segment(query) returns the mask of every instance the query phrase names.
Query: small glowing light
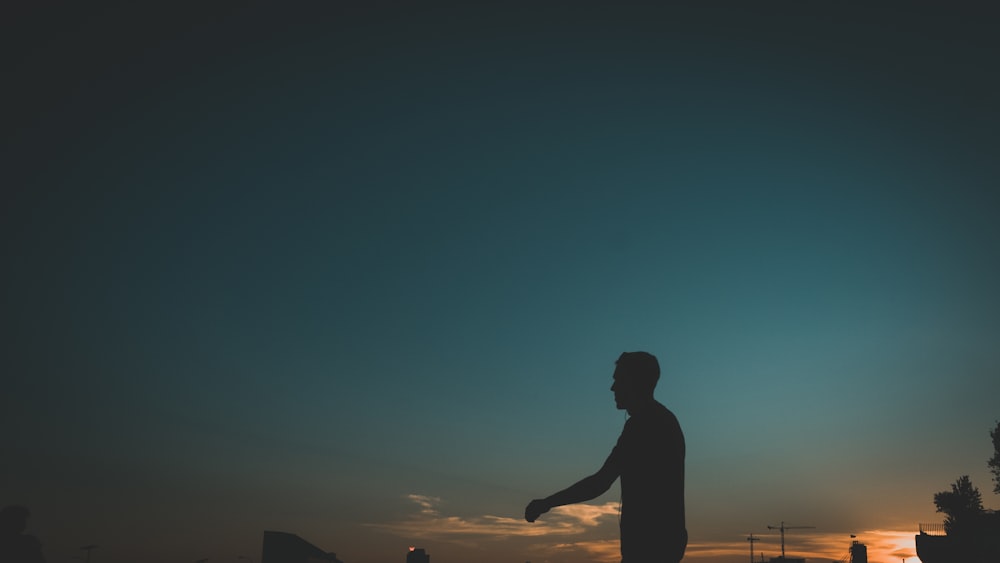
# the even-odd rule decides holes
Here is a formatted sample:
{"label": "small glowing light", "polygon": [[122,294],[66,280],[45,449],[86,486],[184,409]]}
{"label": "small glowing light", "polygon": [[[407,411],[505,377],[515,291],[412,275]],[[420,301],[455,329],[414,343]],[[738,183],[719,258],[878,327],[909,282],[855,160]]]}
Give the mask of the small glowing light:
{"label": "small glowing light", "polygon": [[410,552],[411,552],[415,551],[415,547],[413,546],[411,546],[408,548]]}

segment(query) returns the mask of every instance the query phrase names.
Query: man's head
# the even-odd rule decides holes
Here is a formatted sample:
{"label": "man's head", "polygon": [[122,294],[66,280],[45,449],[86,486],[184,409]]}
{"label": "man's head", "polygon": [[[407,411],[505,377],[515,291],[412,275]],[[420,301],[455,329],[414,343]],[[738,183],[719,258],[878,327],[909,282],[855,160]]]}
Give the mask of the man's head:
{"label": "man's head", "polygon": [[614,382],[611,389],[614,393],[617,408],[628,410],[653,400],[653,392],[660,375],[660,369],[656,357],[646,352],[625,352],[618,358],[613,376]]}

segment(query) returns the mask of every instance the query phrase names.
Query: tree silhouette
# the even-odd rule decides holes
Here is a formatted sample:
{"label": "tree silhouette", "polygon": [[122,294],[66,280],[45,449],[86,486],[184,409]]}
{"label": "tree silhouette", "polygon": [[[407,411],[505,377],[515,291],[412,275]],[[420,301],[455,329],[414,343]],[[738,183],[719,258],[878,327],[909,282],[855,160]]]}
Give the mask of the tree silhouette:
{"label": "tree silhouette", "polygon": [[963,475],[951,486],[952,490],[940,492],[934,495],[934,502],[937,508],[937,512],[942,512],[946,515],[945,528],[947,534],[962,533],[971,524],[975,524],[977,517],[984,514],[981,493],[972,483],[968,475]]}
{"label": "tree silhouette", "polygon": [[994,448],[994,452],[992,458],[987,463],[993,476],[994,484],[994,493],[1000,494],[1000,421],[998,421],[995,429],[990,432]]}

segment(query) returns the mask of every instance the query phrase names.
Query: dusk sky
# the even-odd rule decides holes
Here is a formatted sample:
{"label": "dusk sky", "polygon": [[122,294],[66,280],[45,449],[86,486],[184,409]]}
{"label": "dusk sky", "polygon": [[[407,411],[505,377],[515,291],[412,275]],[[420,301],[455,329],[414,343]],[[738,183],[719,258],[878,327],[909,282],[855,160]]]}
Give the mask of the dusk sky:
{"label": "dusk sky", "polygon": [[623,350],[657,354],[663,374],[655,396],[676,413],[687,438],[686,495],[690,563],[746,562],[749,532],[763,538],[753,549],[779,556],[778,524],[816,527],[787,532],[787,552],[825,562],[846,557],[851,533],[868,544],[871,562],[916,561],[913,539],[919,523],[941,523],[932,496],[968,473],[989,508],[1000,508],[986,464],[1000,410],[1000,47],[995,18],[983,9],[830,2],[665,4],[563,3],[465,5],[313,2],[196,12],[180,8],[49,6],[3,16],[5,65],[0,214],[4,452],[0,472],[0,505],[25,504],[49,563],[74,563],[82,545],[97,544],[90,563],[259,562],[262,531],[292,532],[349,563],[403,563],[408,546],[425,547],[435,563],[617,562],[619,485],[589,504],[558,509],[530,525],[522,519],[526,502],[555,492],[600,468],[626,421],[609,392],[614,361]]}

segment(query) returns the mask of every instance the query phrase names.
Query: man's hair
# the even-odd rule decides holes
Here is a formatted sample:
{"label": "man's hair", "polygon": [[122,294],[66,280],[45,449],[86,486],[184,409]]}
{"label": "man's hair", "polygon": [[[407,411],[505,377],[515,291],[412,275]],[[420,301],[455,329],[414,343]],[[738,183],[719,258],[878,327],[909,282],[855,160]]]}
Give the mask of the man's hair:
{"label": "man's hair", "polygon": [[616,370],[637,382],[641,386],[651,391],[654,389],[660,376],[660,368],[656,357],[646,352],[638,351],[636,352],[623,352],[615,363],[616,365]]}

